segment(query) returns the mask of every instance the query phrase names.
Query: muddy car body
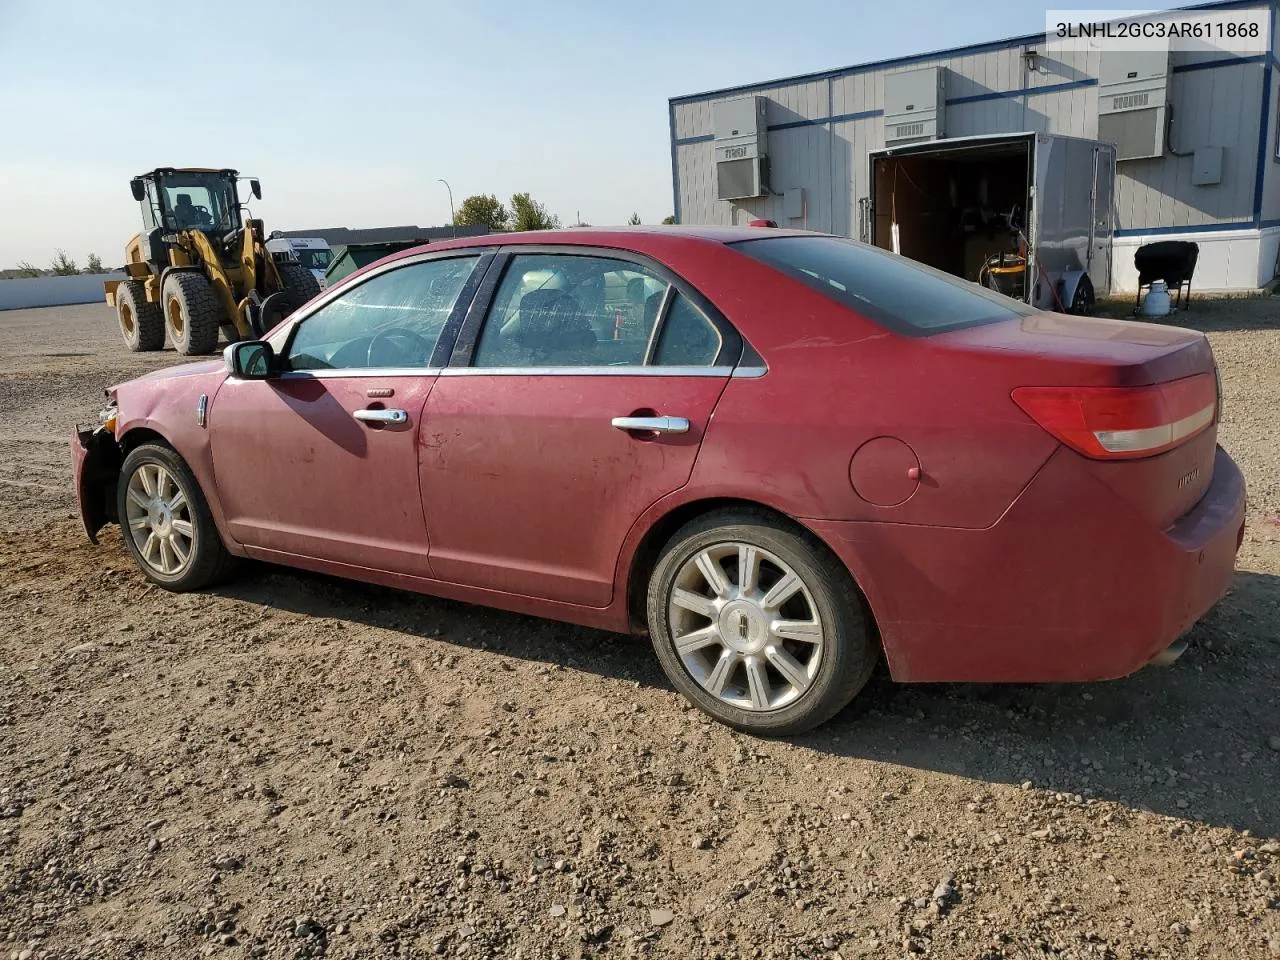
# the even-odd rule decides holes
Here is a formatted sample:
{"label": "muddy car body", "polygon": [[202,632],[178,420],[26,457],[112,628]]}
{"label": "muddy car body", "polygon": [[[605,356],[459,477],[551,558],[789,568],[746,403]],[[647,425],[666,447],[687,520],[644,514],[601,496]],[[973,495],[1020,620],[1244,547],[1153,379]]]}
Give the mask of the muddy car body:
{"label": "muddy car body", "polygon": [[760,733],[794,733],[832,716],[862,685],[881,655],[896,681],[1058,682],[1109,679],[1177,656],[1182,636],[1228,589],[1244,527],[1244,480],[1215,439],[1219,404],[1214,356],[1202,334],[1173,327],[1045,314],[863,244],[792,231],[711,228],[571,231],[471,238],[406,252],[349,276],[260,340],[229,347],[224,361],[186,365],[112,387],[103,426],[73,438],[77,490],[88,533],[120,520],[131,554],[155,582],[189,590],[223,573],[232,557],[249,557],[621,632],[648,632],[674,686],[720,720]]}

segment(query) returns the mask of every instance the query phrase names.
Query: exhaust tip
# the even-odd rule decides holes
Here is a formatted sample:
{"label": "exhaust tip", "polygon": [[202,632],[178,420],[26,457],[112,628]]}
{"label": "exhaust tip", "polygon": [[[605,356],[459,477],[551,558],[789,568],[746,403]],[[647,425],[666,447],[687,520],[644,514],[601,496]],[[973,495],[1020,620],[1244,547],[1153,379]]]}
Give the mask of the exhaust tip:
{"label": "exhaust tip", "polygon": [[1150,666],[1166,667],[1171,665],[1177,661],[1189,647],[1189,641],[1185,639],[1179,639],[1152,658],[1149,662]]}

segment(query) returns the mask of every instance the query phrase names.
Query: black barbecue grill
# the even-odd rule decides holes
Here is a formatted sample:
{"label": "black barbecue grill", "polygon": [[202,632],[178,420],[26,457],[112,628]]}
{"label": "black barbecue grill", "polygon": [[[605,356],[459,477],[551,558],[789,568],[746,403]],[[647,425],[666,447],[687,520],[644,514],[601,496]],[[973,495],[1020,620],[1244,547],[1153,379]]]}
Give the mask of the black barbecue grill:
{"label": "black barbecue grill", "polygon": [[1164,280],[1171,295],[1176,291],[1176,307],[1181,307],[1184,291],[1189,304],[1191,282],[1198,257],[1198,244],[1190,241],[1160,241],[1142,245],[1135,253],[1134,262],[1139,274],[1137,298],[1135,302],[1135,313],[1140,309],[1144,287],[1148,289],[1155,280]]}

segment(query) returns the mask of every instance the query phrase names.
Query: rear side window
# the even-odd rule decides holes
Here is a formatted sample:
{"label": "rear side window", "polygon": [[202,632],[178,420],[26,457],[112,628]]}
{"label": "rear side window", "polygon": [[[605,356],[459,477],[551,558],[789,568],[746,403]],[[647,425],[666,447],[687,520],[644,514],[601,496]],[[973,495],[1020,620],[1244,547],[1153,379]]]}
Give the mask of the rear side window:
{"label": "rear side window", "polygon": [[834,237],[814,236],[810,237],[777,237],[736,243],[734,248],[804,283],[828,297],[893,330],[915,337],[1029,315],[1037,312],[1025,304],[907,258],[868,245]]}
{"label": "rear side window", "polygon": [[721,350],[723,340],[713,323],[682,295],[676,294],[666,317],[652,362],[661,366],[709,366],[714,364]]}

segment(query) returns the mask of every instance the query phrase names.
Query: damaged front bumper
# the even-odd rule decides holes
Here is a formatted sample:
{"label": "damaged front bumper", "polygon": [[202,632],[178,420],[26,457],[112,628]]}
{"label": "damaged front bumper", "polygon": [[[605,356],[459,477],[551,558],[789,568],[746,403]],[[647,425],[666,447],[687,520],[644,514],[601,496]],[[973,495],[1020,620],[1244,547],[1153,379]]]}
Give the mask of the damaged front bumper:
{"label": "damaged front bumper", "polygon": [[91,429],[77,428],[73,433],[71,444],[75,490],[82,522],[91,542],[97,544],[97,533],[101,528],[118,519],[117,504],[117,484],[123,457],[112,431],[105,424]]}

